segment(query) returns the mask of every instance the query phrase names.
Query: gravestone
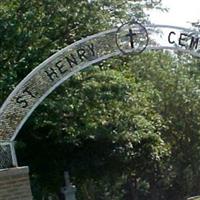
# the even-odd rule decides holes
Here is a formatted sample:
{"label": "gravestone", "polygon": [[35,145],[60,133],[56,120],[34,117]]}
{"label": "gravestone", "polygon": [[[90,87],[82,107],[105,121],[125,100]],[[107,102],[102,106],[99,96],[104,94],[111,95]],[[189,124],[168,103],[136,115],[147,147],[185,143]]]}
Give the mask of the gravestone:
{"label": "gravestone", "polygon": [[28,167],[18,167],[14,168],[2,169],[0,171],[0,200],[32,200],[32,196],[31,192],[29,176],[29,171]]}
{"label": "gravestone", "polygon": [[64,172],[65,186],[61,189],[61,193],[64,195],[65,199],[66,200],[76,200],[75,194],[76,190],[76,187],[75,186],[71,184],[69,176],[69,173],[68,172]]}

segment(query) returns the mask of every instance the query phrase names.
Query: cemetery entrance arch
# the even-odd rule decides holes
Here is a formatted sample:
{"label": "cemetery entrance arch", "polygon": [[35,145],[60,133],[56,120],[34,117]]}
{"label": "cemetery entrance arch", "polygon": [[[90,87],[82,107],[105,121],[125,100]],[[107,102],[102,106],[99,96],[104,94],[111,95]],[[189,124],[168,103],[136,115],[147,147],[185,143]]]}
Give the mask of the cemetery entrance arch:
{"label": "cemetery entrance arch", "polygon": [[156,50],[165,49],[189,53],[194,56],[200,57],[200,35],[198,31],[179,27],[164,25],[151,25],[153,24],[142,25],[136,22],[133,22],[122,25],[121,27],[102,32],[85,38],[70,45],[54,54],[38,66],[20,82],[14,90],[5,101],[0,110],[0,142],[10,142],[14,141],[18,133],[28,118],[40,103],[54,90],[62,83],[73,75],[91,65],[114,56],[122,56],[127,54],[134,55],[147,50]]}

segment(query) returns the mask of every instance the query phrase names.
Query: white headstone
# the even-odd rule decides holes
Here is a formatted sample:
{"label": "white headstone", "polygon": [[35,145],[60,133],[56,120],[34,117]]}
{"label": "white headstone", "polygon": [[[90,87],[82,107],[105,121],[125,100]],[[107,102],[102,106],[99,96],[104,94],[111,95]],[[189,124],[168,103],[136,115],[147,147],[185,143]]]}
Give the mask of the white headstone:
{"label": "white headstone", "polygon": [[65,199],[66,200],[76,200],[75,194],[76,190],[76,187],[75,186],[71,184],[69,176],[69,173],[68,172],[64,172],[65,185],[66,186],[62,188],[61,191],[64,195]]}

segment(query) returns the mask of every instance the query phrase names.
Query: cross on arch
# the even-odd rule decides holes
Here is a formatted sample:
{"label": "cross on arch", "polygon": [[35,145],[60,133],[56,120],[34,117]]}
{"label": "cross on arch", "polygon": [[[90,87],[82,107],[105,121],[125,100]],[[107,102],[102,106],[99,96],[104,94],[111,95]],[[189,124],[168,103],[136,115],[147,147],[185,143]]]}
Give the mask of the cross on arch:
{"label": "cross on arch", "polygon": [[134,31],[130,28],[129,27],[129,32],[126,36],[130,37],[130,40],[131,48],[134,48],[134,36],[138,35],[137,34],[132,32]]}

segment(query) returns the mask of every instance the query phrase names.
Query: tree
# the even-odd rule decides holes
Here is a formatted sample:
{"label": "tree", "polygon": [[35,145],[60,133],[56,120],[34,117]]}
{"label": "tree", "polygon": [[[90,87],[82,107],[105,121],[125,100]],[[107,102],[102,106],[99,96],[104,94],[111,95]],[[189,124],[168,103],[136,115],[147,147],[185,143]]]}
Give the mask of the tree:
{"label": "tree", "polygon": [[[117,70],[100,71],[97,66],[96,71],[81,74],[59,89],[46,101],[40,106],[24,128],[18,139],[19,153],[21,163],[30,163],[33,181],[43,186],[43,190],[56,191],[60,185],[62,172],[66,167],[71,171],[77,184],[84,186],[83,179],[88,178],[89,182],[97,180],[103,173],[104,178],[96,184],[102,185],[102,189],[106,190],[108,186],[103,188],[103,183],[109,179],[108,169],[120,177],[119,186],[126,177],[131,185],[133,176],[136,183],[141,185],[135,188],[134,196],[138,196],[138,192],[146,187],[145,191],[154,190],[153,185],[165,167],[162,161],[171,154],[169,148],[161,137],[161,130],[164,129],[161,115],[156,112],[153,101],[159,94],[150,82],[137,82],[135,73],[132,77],[127,70],[123,75]],[[112,27],[129,18],[132,14],[141,20],[145,20],[144,6],[140,5],[118,0],[106,1],[77,1],[38,1],[26,1],[14,0],[1,2],[0,7],[1,18],[0,23],[1,28],[0,33],[2,37],[0,42],[1,52],[1,77],[0,82],[2,102],[17,83],[42,61],[59,49],[87,35]],[[109,198],[114,194],[110,192],[105,198]],[[108,68],[105,63],[100,69]],[[81,152],[86,152],[83,160]],[[162,171],[155,177],[158,170]],[[98,171],[101,166],[101,175]],[[67,96],[62,96],[64,91]],[[52,156],[55,160],[49,160]],[[82,171],[86,172],[84,177]],[[139,62],[138,67],[143,63]],[[95,162],[91,163],[92,158]]]}
{"label": "tree", "polygon": [[[190,196],[194,196],[199,194],[199,149],[200,140],[199,139],[199,107],[200,109],[199,100],[199,60],[187,55],[173,55],[173,58],[170,54],[156,53],[152,53],[145,56],[141,56],[136,59],[130,59],[127,63],[130,71],[136,73],[136,80],[140,82],[143,81],[150,81],[159,93],[158,97],[155,101],[155,109],[162,117],[164,123],[165,129],[161,131],[163,140],[169,145],[172,153],[169,163],[169,176],[171,180],[167,185],[172,185],[167,189],[168,193],[165,198],[170,199],[182,199]],[[141,62],[141,66],[137,64]],[[127,67],[126,63],[123,67]]]}
{"label": "tree", "polygon": [[[55,181],[55,170],[59,173],[67,169],[76,176],[77,185],[84,185],[86,180],[100,180],[104,177],[127,177],[128,182],[133,174],[139,182],[145,181],[150,184],[153,180],[152,176],[159,170],[163,169],[163,163],[170,153],[168,147],[161,138],[162,123],[162,119],[155,111],[153,102],[158,94],[152,87],[151,82],[141,83],[136,83],[134,74],[109,69],[105,70],[96,69],[79,74],[65,85],[65,93],[61,87],[57,92],[62,92],[62,97],[55,94],[51,97],[51,101],[47,100],[40,106],[40,111],[36,112],[24,128],[24,132],[21,136],[24,142],[28,146],[26,153],[31,160],[23,156],[21,162],[27,160],[32,172],[40,173],[40,181],[44,186],[49,184],[45,181],[53,181],[49,185],[55,189],[59,186],[59,182],[62,177],[57,174],[58,182]],[[48,107],[48,112],[40,112]],[[63,102],[59,107],[56,102]],[[38,157],[40,151],[42,155]],[[44,166],[44,171],[40,168]],[[47,166],[51,167],[47,171]],[[154,181],[159,177],[155,177]],[[43,133],[46,137],[42,136]]]}
{"label": "tree", "polygon": [[11,2],[8,0],[0,2],[0,53],[1,51],[0,60],[0,86],[1,90],[0,103],[2,103],[19,81],[20,81],[35,67],[51,55],[60,49],[78,40],[87,36],[115,26],[120,23],[131,19],[134,15],[138,19],[145,20],[145,15],[144,11],[145,4],[142,8],[138,3],[132,3],[127,0],[111,0],[107,1],[103,0],[96,1],[96,0],[89,1],[85,0],[72,1],[64,0],[34,0],[30,1],[14,0]]}

